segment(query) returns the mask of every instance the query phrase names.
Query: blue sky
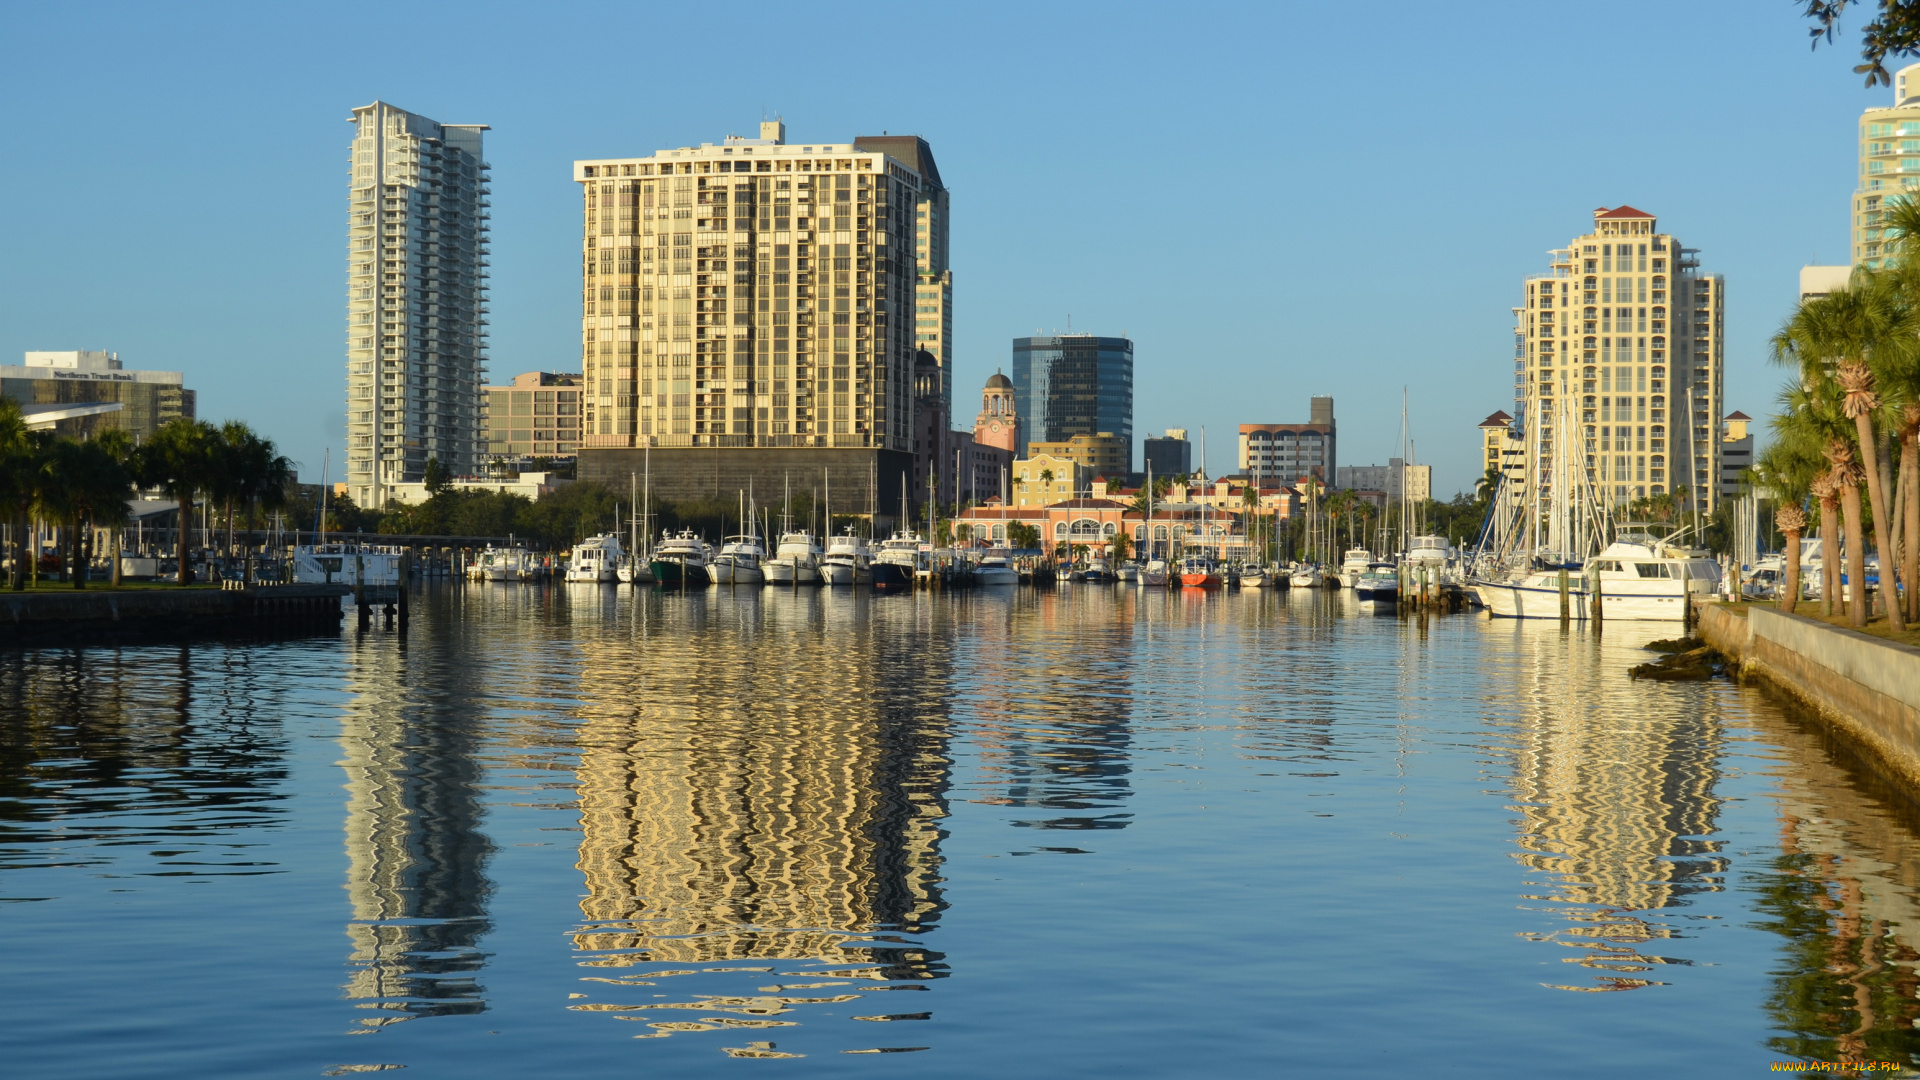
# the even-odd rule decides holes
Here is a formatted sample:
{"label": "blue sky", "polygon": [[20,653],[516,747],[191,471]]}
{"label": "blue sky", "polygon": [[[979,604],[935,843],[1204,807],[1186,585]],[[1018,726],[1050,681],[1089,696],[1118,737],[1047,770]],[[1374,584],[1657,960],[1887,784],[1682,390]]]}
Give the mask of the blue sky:
{"label": "blue sky", "polygon": [[[1699,1],[1682,4],[1377,4],[507,5],[12,4],[0,8],[0,84],[11,107],[0,164],[0,359],[31,349],[111,348],[131,367],[185,370],[207,419],[244,418],[278,441],[311,481],[343,438],[345,181],[350,108],[378,98],[447,122],[488,123],[493,179],[492,373],[577,368],[577,197],[569,162],[752,134],[763,113],[783,115],[794,141],[842,140],[883,130],[927,136],[953,194],[958,421],[970,422],[981,381],[1009,363],[1011,337],[1058,328],[1129,334],[1137,344],[1135,438],[1171,425],[1208,430],[1213,470],[1229,470],[1238,423],[1305,420],[1309,394],[1335,395],[1344,464],[1380,463],[1397,450],[1403,385],[1419,452],[1443,497],[1476,479],[1479,419],[1511,404],[1511,308],[1549,250],[1585,230],[1593,207],[1630,203],[1654,214],[1728,281],[1728,405],[1762,416],[1780,376],[1765,362],[1765,340],[1793,303],[1801,264],[1845,261],[1856,115],[1892,95],[1860,86],[1853,39],[1810,52],[1796,2]],[[865,41],[856,56],[833,47],[851,35]]]}

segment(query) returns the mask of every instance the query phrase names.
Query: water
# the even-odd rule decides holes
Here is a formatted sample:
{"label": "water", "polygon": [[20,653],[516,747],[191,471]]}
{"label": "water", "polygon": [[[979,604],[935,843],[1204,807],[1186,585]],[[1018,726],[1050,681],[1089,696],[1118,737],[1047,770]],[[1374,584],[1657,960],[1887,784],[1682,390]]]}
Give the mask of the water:
{"label": "water", "polygon": [[1624,674],[1659,627],[1609,624],[1603,636],[1464,616],[1398,621],[1329,594],[1203,594],[1094,587],[872,598],[806,590],[668,595],[589,587],[439,587],[417,603],[411,629],[273,643],[33,652],[0,656],[0,1046],[10,1075],[78,1078],[323,1076],[404,1066],[409,1076],[703,1076],[725,1069],[826,1076],[1467,1076],[1749,1075],[1788,1058],[1914,1061],[1920,1048],[1920,855],[1913,817],[1764,691],[1732,684],[1634,684]]}

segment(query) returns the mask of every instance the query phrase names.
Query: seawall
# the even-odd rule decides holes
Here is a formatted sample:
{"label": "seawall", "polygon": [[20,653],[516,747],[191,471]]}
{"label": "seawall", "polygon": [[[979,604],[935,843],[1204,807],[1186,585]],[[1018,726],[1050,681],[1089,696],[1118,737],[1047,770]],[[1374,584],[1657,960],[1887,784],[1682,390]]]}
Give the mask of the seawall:
{"label": "seawall", "polygon": [[1709,645],[1737,662],[1743,674],[1755,675],[1782,689],[1816,712],[1822,721],[1862,750],[1875,767],[1920,797],[1920,649],[1770,608],[1747,607],[1742,615],[1726,604],[1709,603],[1699,606],[1699,634]]}
{"label": "seawall", "polygon": [[142,589],[129,591],[52,589],[0,593],[0,645],[31,646],[46,644],[80,645],[178,639],[209,636],[284,635],[307,633],[340,624],[342,598],[353,591],[346,585],[266,585],[247,588]]}

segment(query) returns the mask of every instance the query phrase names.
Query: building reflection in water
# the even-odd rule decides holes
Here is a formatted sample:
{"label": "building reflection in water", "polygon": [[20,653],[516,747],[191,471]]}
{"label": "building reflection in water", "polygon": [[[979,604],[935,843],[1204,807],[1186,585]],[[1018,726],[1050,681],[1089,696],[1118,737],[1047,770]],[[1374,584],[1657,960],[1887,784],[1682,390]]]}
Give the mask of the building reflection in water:
{"label": "building reflection in water", "polygon": [[1661,912],[1685,905],[1690,894],[1721,890],[1727,865],[1716,839],[1718,760],[1725,742],[1723,709],[1706,687],[1630,682],[1624,670],[1645,658],[1643,629],[1608,629],[1600,644],[1580,634],[1565,638],[1557,624],[1517,622],[1490,627],[1488,633],[1512,635],[1512,683],[1496,687],[1489,715],[1510,717],[1512,745],[1498,749],[1508,757],[1520,836],[1516,858],[1533,872],[1531,901],[1551,903],[1567,926],[1526,936],[1572,949],[1562,960],[1598,972],[1587,982],[1551,983],[1558,989],[1591,992],[1632,989],[1658,983],[1661,966],[1690,961],[1664,954],[1677,932]]}
{"label": "building reflection in water", "polygon": [[348,796],[345,827],[351,921],[346,928],[352,947],[345,996],[377,1014],[359,1020],[368,1029],[421,1016],[478,1013],[487,1007],[477,975],[486,960],[477,943],[489,928],[487,902],[491,887],[483,871],[493,847],[481,829],[482,709],[476,702],[470,669],[418,651],[410,664],[403,644],[377,633],[352,645],[347,683],[351,696],[342,719],[341,743]]}
{"label": "building reflection in water", "polygon": [[[1029,811],[1010,823],[1021,828],[1083,832],[1126,828],[1133,816],[1119,810],[1132,793],[1130,775],[1131,715],[1137,687],[1133,614],[1127,605],[1081,590],[1021,592],[1011,599],[991,594],[979,600],[982,609],[1004,608],[1005,619],[975,618],[964,661],[978,696],[970,705],[972,739],[980,777],[972,801]],[[1038,851],[1081,853],[1087,837],[1072,843],[1035,843]],[[1112,634],[1086,633],[1090,620],[1112,623]]]}
{"label": "building reflection in water", "polygon": [[1781,936],[1782,951],[1765,1004],[1779,1033],[1768,1041],[1775,1053],[1799,1059],[1858,1063],[1897,1061],[1909,1068],[1920,1067],[1920,975],[1913,935],[1920,922],[1920,818],[1911,803],[1869,774],[1837,765],[1827,739],[1770,709],[1755,709],[1764,742],[1780,748],[1775,766],[1779,856],[1755,879],[1761,928]]}
{"label": "building reflection in water", "polygon": [[[948,644],[916,629],[914,599],[768,589],[730,596],[637,595],[628,624],[581,642],[579,769],[584,922],[573,939],[594,982],[651,985],[671,976],[736,972],[728,993],[643,1005],[575,1005],[652,1023],[652,1033],[793,1024],[773,1018],[801,1003],[838,1000],[869,990],[920,986],[946,972],[940,956],[916,940],[933,929],[943,908],[939,846],[948,780]],[[720,1015],[689,1018],[687,1008]]]}

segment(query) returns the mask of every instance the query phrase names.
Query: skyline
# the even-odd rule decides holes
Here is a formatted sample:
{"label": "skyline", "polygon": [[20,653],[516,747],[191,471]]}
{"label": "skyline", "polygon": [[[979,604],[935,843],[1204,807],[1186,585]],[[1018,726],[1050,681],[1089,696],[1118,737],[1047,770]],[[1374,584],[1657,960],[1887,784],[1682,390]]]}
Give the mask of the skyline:
{"label": "skyline", "polygon": [[[398,71],[320,46],[340,31],[320,13],[151,12],[129,7],[7,14],[22,152],[0,167],[0,187],[23,212],[6,216],[0,350],[111,349],[133,367],[184,370],[207,419],[248,418],[316,479],[327,446],[338,481],[345,438],[341,176],[352,108],[376,98],[451,123],[490,123],[494,236],[489,384],[527,370],[578,370],[577,160],[635,155],[750,133],[762,115],[784,117],[793,141],[844,140],[857,131],[917,134],[934,143],[953,199],[955,394],[962,401],[1010,362],[1013,338],[1074,328],[1137,342],[1135,434],[1215,428],[1208,466],[1226,473],[1239,423],[1301,422],[1315,393],[1336,398],[1347,463],[1376,464],[1398,453],[1398,387],[1408,386],[1418,461],[1434,465],[1437,497],[1470,487],[1478,472],[1480,418],[1511,405],[1512,314],[1524,279],[1599,206],[1635,205],[1671,224],[1729,284],[1726,407],[1764,417],[1782,373],[1765,363],[1765,339],[1791,309],[1801,264],[1845,261],[1859,110],[1892,102],[1890,88],[1862,89],[1845,42],[1810,53],[1796,11],[1758,12],[1729,2],[1660,17],[1651,61],[1617,44],[1624,7],[1585,17],[1513,6],[1466,24],[1408,5],[1364,57],[1329,47],[1274,53],[1291,27],[1266,8],[1122,9],[1095,24],[1084,6],[945,19],[907,12],[884,37],[914,46],[947,90],[877,99],[864,78],[822,78],[816,59],[772,40],[744,42],[743,75],[714,76],[694,58],[665,57],[643,91],[612,97],[583,92],[572,25],[639,27],[640,14],[590,6],[564,28],[511,8],[411,8],[391,16],[395,33],[432,31],[449,46]],[[1585,112],[1555,109],[1552,89],[1571,71],[1606,72]],[[1605,132],[1668,125],[1667,153],[1627,158]],[[678,10],[646,14],[648,33],[694,23]],[[314,45],[292,56],[267,46],[296,38]],[[1246,29],[1223,40],[1208,31],[1226,21]]]}

